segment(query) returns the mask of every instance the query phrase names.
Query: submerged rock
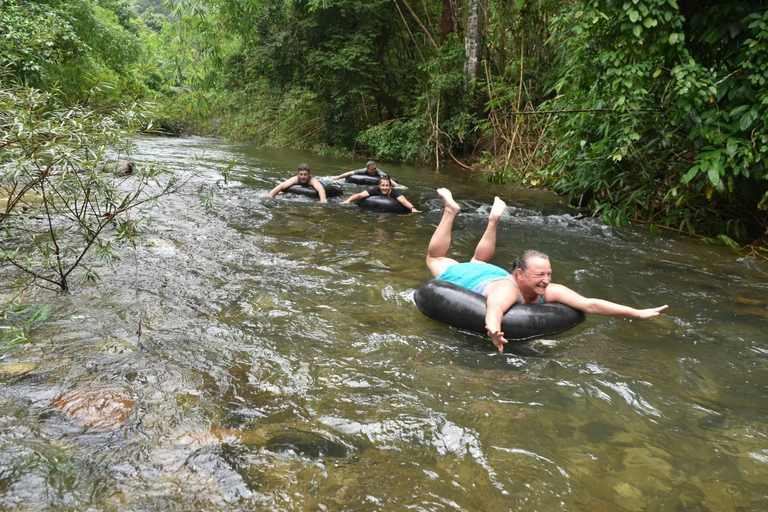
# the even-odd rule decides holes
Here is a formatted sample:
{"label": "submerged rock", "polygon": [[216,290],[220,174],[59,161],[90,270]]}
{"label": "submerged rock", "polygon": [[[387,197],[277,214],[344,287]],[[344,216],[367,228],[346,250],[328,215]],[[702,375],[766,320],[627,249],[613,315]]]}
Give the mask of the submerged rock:
{"label": "submerged rock", "polygon": [[87,388],[76,390],[60,395],[53,399],[53,405],[70,416],[79,424],[87,428],[114,428],[125,422],[133,406],[134,401],[125,391],[105,388]]}
{"label": "submerged rock", "polygon": [[291,429],[281,433],[269,439],[266,444],[267,448],[277,451],[293,451],[298,455],[302,455],[314,458],[326,457],[339,458],[347,457],[349,449],[341,443],[327,438],[314,432],[309,432],[295,429]]}
{"label": "submerged rock", "polygon": [[29,372],[35,369],[36,365],[32,363],[24,362],[14,363],[4,365],[0,365],[0,373],[12,375],[17,375]]}
{"label": "submerged rock", "polygon": [[115,171],[116,174],[132,174],[134,170],[134,162],[130,161],[121,161],[116,164]]}

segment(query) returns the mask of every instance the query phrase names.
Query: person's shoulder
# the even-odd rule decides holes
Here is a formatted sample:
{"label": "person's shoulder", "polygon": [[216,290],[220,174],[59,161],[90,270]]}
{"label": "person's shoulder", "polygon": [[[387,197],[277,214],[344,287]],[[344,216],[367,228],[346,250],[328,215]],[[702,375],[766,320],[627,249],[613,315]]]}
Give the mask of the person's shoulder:
{"label": "person's shoulder", "polygon": [[381,195],[381,193],[378,187],[379,186],[367,190],[368,194],[372,196]]}
{"label": "person's shoulder", "polygon": [[396,199],[397,198],[403,195],[402,192],[394,188],[392,188],[390,194],[391,197]]}
{"label": "person's shoulder", "polygon": [[547,286],[546,291],[549,295],[549,293],[555,294],[553,293],[558,293],[564,290],[568,290],[568,288],[562,285],[549,282],[551,283]]}
{"label": "person's shoulder", "polygon": [[568,297],[576,296],[581,297],[578,293],[571,289],[563,285],[555,283],[550,283],[547,287],[545,294],[546,302],[561,302]]}

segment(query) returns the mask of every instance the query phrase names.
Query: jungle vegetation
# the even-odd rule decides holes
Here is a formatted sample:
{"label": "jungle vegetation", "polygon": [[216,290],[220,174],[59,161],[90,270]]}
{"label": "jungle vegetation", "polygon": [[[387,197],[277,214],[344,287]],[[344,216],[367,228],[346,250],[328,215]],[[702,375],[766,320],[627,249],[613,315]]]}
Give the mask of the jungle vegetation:
{"label": "jungle vegetation", "polygon": [[[197,133],[268,146],[310,148],[318,151],[424,163],[434,166],[457,165],[484,172],[486,179],[527,186],[549,187],[613,226],[639,222],[653,229],[670,229],[701,236],[757,253],[764,250],[768,233],[768,9],[762,1],[681,0],[287,0],[0,0],[0,86],[6,95],[29,99],[45,92],[47,113],[82,112],[116,119],[152,119],[131,128],[152,126],[167,134]],[[13,151],[13,120],[30,109],[22,102],[8,101],[0,138],[4,188]],[[89,130],[88,122],[72,129]]]}

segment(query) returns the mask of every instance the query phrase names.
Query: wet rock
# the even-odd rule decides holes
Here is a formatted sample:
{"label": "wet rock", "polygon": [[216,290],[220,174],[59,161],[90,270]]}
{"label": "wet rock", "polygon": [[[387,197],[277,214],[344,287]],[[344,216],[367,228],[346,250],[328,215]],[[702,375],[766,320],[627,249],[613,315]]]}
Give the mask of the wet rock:
{"label": "wet rock", "polygon": [[53,405],[67,414],[77,423],[87,428],[114,428],[124,423],[133,406],[134,400],[124,391],[105,388],[87,388],[73,391],[60,395],[53,399]]}
{"label": "wet rock", "polygon": [[613,487],[617,494],[616,502],[625,509],[632,511],[644,509],[648,500],[639,489],[626,482],[621,482]]}
{"label": "wet rock", "polygon": [[618,480],[614,477],[608,477],[598,476],[593,474],[582,479],[587,489],[587,495],[595,499],[611,503],[615,502],[616,494],[614,486],[618,484]]}
{"label": "wet rock", "polygon": [[293,451],[297,454],[315,458],[328,457],[342,458],[348,456],[348,448],[340,443],[326,438],[316,433],[297,430],[291,430],[275,436],[268,440],[266,444],[267,448],[274,451],[285,451],[289,450]]}
{"label": "wet rock", "polygon": [[[675,468],[657,454],[664,454],[663,450],[654,451],[645,447],[639,448],[626,448],[624,458],[624,469],[621,473],[622,478],[629,482],[642,493],[649,494],[660,491],[671,492],[670,482],[674,480]],[[669,455],[669,460],[674,460]]]}
{"label": "wet rock", "polygon": [[36,365],[32,363],[23,362],[19,363],[13,363],[4,365],[0,365],[0,374],[17,375],[29,372],[35,369]]}
{"label": "wet rock", "polygon": [[146,246],[152,249],[152,252],[163,256],[167,256],[174,255],[181,246],[181,245],[171,240],[168,240],[156,238],[148,238],[145,242]]}
{"label": "wet rock", "polygon": [[264,444],[267,440],[263,432],[253,430],[219,429],[211,430],[211,434],[222,443],[230,444],[239,443],[250,446],[259,446]]}
{"label": "wet rock", "polygon": [[113,340],[104,340],[101,342],[94,345],[100,351],[111,354],[123,354],[132,352],[136,350],[136,346],[125,340],[115,339]]}
{"label": "wet rock", "polygon": [[594,499],[581,505],[583,510],[590,510],[590,512],[624,512],[627,510],[614,503],[607,501],[599,499]]}
{"label": "wet rock", "polygon": [[619,427],[602,422],[589,422],[581,428],[591,442],[598,443],[606,442],[612,438],[616,432],[620,430]]}
{"label": "wet rock", "polygon": [[134,170],[134,162],[130,161],[121,161],[116,164],[115,171],[116,174],[132,174]]}

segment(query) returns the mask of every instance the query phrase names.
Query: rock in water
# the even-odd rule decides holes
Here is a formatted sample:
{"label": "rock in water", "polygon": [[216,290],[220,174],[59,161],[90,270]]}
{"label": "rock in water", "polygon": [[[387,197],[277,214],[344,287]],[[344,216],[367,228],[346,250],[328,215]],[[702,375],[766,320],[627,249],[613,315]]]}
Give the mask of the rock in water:
{"label": "rock in water", "polygon": [[134,402],[132,398],[124,391],[105,388],[87,388],[76,390],[60,395],[53,399],[53,405],[70,416],[79,424],[87,428],[114,428],[125,422]]}

